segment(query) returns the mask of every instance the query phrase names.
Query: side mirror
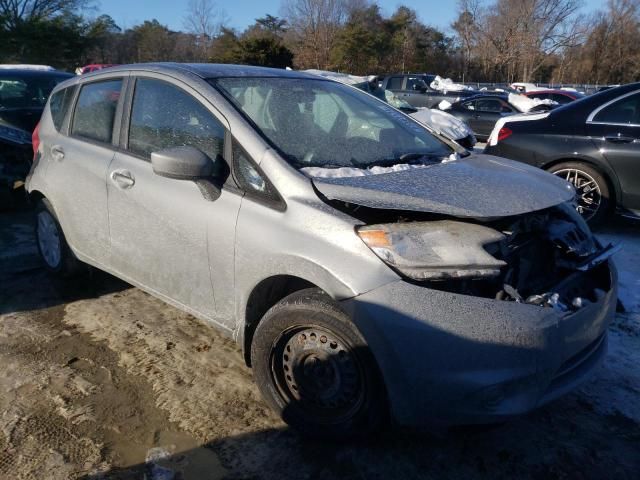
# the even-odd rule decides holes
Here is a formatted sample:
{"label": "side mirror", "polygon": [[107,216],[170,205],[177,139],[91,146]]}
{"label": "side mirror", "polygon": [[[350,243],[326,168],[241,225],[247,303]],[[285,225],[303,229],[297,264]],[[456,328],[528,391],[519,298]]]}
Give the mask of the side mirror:
{"label": "side mirror", "polygon": [[190,146],[181,146],[164,149],[151,154],[151,162],[153,171],[158,175],[170,178],[182,180],[197,180],[210,177],[214,170],[214,163],[212,159],[200,150]]}

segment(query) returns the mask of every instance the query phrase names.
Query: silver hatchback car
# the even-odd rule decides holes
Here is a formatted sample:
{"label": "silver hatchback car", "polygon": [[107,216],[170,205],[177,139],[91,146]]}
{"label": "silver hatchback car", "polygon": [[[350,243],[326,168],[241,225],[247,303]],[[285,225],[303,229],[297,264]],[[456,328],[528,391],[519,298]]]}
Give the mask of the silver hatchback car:
{"label": "silver hatchback car", "polygon": [[26,187],[37,206],[37,240],[43,260],[51,271],[69,276],[82,262],[106,271],[218,327],[238,342],[266,401],[285,421],[307,434],[336,438],[373,431],[389,420],[399,425],[462,424],[497,421],[532,410],[568,391],[585,378],[605,355],[608,326],[616,305],[616,274],[609,257],[615,248],[600,244],[572,207],[573,189],[566,181],[527,165],[468,151],[369,94],[329,80],[297,72],[232,65],[143,64],[117,67],[65,81],[54,90],[34,135],[34,162]]}

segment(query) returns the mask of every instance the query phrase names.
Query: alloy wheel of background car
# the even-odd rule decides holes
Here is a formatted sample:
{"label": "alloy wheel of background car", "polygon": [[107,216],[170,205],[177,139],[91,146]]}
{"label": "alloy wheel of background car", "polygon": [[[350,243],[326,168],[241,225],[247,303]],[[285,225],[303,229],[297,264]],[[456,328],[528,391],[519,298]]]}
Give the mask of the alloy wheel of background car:
{"label": "alloy wheel of background car", "polygon": [[589,224],[593,226],[599,224],[604,218],[607,212],[609,204],[609,192],[607,184],[603,177],[599,173],[589,166],[576,162],[569,162],[556,165],[549,170],[553,174],[560,177],[569,182],[575,187],[576,193],[575,199],[577,210]]}
{"label": "alloy wheel of background car", "polygon": [[251,348],[251,357],[256,381],[266,401],[289,424],[307,435],[328,438],[341,438],[362,435],[377,429],[385,422],[387,411],[386,398],[378,370],[366,343],[346,314],[325,294],[317,289],[307,289],[286,297],[267,312],[256,329]]}

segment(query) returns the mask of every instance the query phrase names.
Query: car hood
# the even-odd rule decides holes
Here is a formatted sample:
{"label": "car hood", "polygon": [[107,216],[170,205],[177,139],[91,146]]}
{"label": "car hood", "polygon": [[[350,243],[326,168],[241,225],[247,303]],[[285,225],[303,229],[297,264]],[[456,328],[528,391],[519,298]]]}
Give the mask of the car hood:
{"label": "car hood", "polygon": [[571,200],[574,195],[574,189],[569,183],[549,173],[522,163],[482,154],[473,154],[463,159],[435,164],[422,168],[414,168],[382,174],[331,178],[311,177],[315,187],[325,198],[380,209],[403,210],[433,213],[466,218],[497,218],[515,215],[543,209]]}

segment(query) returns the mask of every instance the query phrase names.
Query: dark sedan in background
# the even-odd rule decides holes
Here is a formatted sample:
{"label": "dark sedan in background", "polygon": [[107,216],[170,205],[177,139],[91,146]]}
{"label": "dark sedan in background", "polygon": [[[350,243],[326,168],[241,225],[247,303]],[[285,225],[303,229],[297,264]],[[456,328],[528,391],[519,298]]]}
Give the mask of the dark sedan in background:
{"label": "dark sedan in background", "polygon": [[[446,111],[463,121],[472,129],[476,137],[481,141],[485,141],[491,133],[497,121],[505,117],[524,112],[511,102],[508,94],[491,93],[489,94],[480,94],[464,99],[452,104]],[[533,111],[548,110],[549,106],[543,104],[533,108]]]}
{"label": "dark sedan in background", "polygon": [[568,104],[544,114],[506,118],[499,121],[494,128],[485,151],[490,154],[520,161],[545,169],[571,182],[576,188],[577,209],[591,225],[599,224],[615,209],[626,215],[640,218],[640,82],[607,90]]}
{"label": "dark sedan in background", "polygon": [[33,154],[31,142],[32,133],[39,120],[50,93],[57,84],[74,75],[60,71],[22,68],[1,68],[0,73],[0,209],[12,206],[15,199],[13,194],[16,181],[23,180],[29,170],[30,160]]}

